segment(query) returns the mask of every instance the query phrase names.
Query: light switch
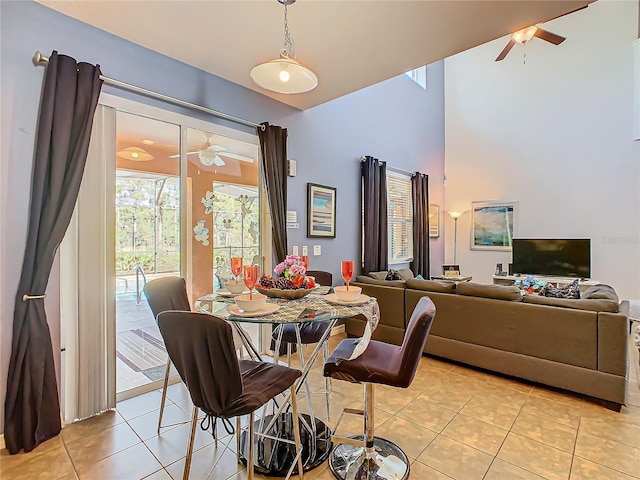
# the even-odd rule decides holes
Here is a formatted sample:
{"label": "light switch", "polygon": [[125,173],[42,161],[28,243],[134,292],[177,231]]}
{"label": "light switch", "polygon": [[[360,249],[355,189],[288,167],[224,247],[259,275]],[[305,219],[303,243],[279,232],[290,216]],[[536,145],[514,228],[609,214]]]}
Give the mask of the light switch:
{"label": "light switch", "polygon": [[298,246],[293,246],[292,249],[292,254],[297,256],[299,251]]}
{"label": "light switch", "polygon": [[314,245],[313,249],[314,255],[314,256],[318,256],[321,255],[321,246],[319,245]]}
{"label": "light switch", "polygon": [[308,256],[308,247],[306,246],[302,246],[302,256]]}

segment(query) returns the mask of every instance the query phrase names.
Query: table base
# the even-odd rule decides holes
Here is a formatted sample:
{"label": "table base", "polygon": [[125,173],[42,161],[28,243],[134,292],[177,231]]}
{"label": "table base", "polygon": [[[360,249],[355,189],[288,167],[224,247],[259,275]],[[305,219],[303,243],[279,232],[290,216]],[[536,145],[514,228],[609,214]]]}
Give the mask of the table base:
{"label": "table base", "polygon": [[[254,452],[254,472],[267,476],[285,477],[295,457],[295,445],[277,441],[256,435],[254,439],[255,443]],[[305,472],[314,469],[325,461],[329,456],[332,444],[330,428],[323,422],[316,417],[315,422],[316,430],[315,439],[299,420],[299,427],[301,436],[303,469]],[[293,431],[292,412],[281,414],[268,434],[275,437],[294,439]],[[240,451],[240,459],[246,467],[247,462],[248,450],[246,443],[247,432],[245,431],[241,434]],[[311,425],[311,417],[306,414],[301,414],[307,424]],[[274,415],[267,415],[264,420],[264,425],[268,425]],[[258,432],[259,420],[255,422],[255,431]],[[293,476],[298,473],[297,464],[293,471]]]}

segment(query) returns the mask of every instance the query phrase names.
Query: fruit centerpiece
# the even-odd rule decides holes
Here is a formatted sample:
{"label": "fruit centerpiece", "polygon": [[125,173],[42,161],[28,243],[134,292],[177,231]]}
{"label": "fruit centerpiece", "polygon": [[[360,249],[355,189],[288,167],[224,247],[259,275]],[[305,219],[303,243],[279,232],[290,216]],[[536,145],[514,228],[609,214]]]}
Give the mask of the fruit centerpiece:
{"label": "fruit centerpiece", "polygon": [[257,291],[270,297],[294,299],[303,297],[312,291],[315,287],[315,283],[313,279],[305,276],[306,272],[306,268],[302,258],[296,255],[288,255],[285,260],[277,265],[274,270],[276,276],[265,275],[261,275],[256,286]]}

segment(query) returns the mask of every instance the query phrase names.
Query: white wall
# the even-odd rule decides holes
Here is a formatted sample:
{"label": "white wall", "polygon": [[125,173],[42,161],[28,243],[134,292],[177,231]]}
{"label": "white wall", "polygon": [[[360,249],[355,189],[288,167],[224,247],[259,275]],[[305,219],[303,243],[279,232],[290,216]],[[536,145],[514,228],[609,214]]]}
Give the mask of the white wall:
{"label": "white wall", "polygon": [[[473,200],[519,200],[519,226],[515,236],[546,238],[592,238],[592,278],[614,286],[622,298],[640,298],[640,142],[633,142],[633,124],[634,72],[632,43],[637,37],[638,1],[601,0],[582,11],[544,24],[546,29],[568,38],[558,47],[536,38],[524,46],[516,45],[502,63],[493,61],[509,39],[504,37],[445,60],[445,166],[447,178],[445,197],[447,210],[469,210]],[[475,281],[490,282],[497,262],[510,263],[512,253],[470,250],[470,212],[459,219],[457,258],[463,274],[472,275]],[[447,238],[452,238],[453,220],[445,220],[448,231]],[[452,260],[452,245],[447,245],[446,258]]]}

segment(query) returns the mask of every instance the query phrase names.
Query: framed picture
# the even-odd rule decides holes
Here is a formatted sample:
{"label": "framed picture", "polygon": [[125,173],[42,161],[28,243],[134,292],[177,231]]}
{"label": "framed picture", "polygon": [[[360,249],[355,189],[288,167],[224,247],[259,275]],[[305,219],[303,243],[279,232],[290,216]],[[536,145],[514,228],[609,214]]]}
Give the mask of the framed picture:
{"label": "framed picture", "polygon": [[439,206],[436,204],[429,204],[428,214],[429,236],[431,238],[435,238],[439,237]]}
{"label": "framed picture", "polygon": [[516,227],[518,202],[513,201],[477,201],[472,203],[472,214],[471,249],[476,250],[498,250],[511,251],[512,241]]}
{"label": "framed picture", "polygon": [[307,237],[315,237],[336,238],[336,188],[319,185],[308,182],[307,187],[308,194],[307,205]]}

